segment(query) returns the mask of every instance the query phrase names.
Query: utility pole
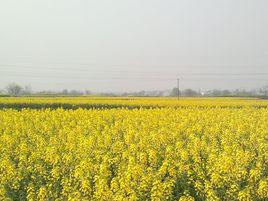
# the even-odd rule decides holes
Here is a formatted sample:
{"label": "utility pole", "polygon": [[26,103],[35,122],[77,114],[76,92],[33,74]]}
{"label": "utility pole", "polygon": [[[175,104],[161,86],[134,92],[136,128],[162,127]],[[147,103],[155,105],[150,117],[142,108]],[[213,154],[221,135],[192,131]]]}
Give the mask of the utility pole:
{"label": "utility pole", "polygon": [[177,97],[179,101],[180,97],[180,88],[179,90],[180,84],[179,86],[180,82],[179,84],[179,77],[177,80]]}

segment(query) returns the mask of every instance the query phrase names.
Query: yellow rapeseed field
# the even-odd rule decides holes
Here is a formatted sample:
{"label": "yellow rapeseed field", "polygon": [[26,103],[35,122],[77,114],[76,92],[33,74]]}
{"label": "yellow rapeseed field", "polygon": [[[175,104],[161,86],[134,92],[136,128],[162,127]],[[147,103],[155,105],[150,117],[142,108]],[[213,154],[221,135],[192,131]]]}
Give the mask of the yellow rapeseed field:
{"label": "yellow rapeseed field", "polygon": [[268,107],[268,101],[266,100],[255,99],[245,98],[183,98],[178,101],[177,98],[148,98],[126,97],[115,97],[111,98],[103,97],[18,97],[10,97],[6,98],[0,98],[0,109],[5,107],[8,108],[22,108],[26,107],[38,109],[43,108],[56,108],[61,107],[70,109],[85,108],[123,108],[121,107],[130,108],[140,108],[163,107],[183,108],[210,107],[219,107],[224,108],[229,107],[236,108],[248,106],[255,107]]}
{"label": "yellow rapeseed field", "polygon": [[[82,108],[72,109],[55,108],[51,109],[0,109],[0,200],[177,200],[268,200],[268,105],[267,101],[245,99],[185,99],[178,101],[174,99],[117,99],[57,98],[53,99],[23,98],[2,98],[0,104],[28,105],[61,103],[74,105],[81,104],[101,105],[103,109],[98,107],[89,109]],[[103,107],[108,105],[124,107]],[[147,106],[147,108],[126,106]]]}

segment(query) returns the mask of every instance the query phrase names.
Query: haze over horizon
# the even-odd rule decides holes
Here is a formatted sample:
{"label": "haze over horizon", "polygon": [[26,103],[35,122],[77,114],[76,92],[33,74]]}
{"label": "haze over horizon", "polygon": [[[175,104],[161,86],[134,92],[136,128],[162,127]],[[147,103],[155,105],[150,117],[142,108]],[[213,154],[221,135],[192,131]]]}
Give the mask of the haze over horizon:
{"label": "haze over horizon", "polygon": [[0,90],[13,81],[21,85],[31,85],[34,90],[53,90],[72,89],[110,92],[117,91],[131,91],[161,89],[169,89],[176,86],[176,78],[181,78],[181,88],[206,89],[214,89],[257,88],[268,84],[268,1],[262,0],[253,1],[249,0],[169,0],[165,1],[159,0],[117,0],[113,1],[103,0],[98,1],[82,0],[10,0],[0,2]]}

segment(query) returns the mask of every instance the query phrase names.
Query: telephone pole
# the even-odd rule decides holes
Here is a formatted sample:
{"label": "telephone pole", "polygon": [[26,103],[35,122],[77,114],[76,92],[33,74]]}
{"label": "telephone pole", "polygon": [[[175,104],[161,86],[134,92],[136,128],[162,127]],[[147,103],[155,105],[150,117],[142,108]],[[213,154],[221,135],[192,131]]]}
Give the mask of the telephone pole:
{"label": "telephone pole", "polygon": [[177,80],[177,95],[178,101],[180,98],[180,91],[179,86],[180,88],[179,77]]}

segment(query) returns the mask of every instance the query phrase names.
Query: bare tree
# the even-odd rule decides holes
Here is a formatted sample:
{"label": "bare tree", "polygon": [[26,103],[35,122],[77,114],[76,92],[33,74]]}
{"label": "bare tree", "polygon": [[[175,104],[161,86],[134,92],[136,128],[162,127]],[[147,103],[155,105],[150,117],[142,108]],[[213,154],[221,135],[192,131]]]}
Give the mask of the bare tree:
{"label": "bare tree", "polygon": [[31,86],[29,85],[28,85],[23,88],[21,93],[24,95],[30,95],[32,92]]}
{"label": "bare tree", "polygon": [[23,88],[19,85],[15,83],[13,83],[9,84],[6,88],[6,89],[9,95],[13,96],[17,96],[22,92]]}
{"label": "bare tree", "polygon": [[264,94],[264,96],[268,97],[268,85],[267,85],[263,87],[262,88],[261,90]]}
{"label": "bare tree", "polygon": [[182,91],[182,95],[188,97],[195,97],[200,95],[197,91],[190,89],[186,89]]}
{"label": "bare tree", "polygon": [[64,95],[68,95],[69,92],[68,89],[63,89],[61,93]]}

